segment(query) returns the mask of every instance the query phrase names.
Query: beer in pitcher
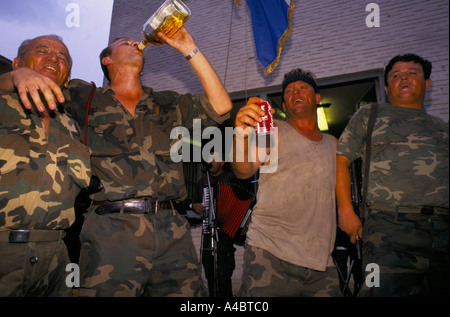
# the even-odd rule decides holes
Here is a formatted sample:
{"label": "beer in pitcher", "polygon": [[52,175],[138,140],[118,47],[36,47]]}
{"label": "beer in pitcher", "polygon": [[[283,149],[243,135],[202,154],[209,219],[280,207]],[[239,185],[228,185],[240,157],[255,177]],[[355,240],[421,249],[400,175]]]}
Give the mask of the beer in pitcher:
{"label": "beer in pitcher", "polygon": [[191,11],[181,0],[166,0],[160,7],[147,21],[143,26],[143,30],[144,40],[139,43],[138,48],[143,51],[149,44],[160,45],[164,43],[157,35],[159,31],[170,37],[181,28],[186,21],[191,17]]}

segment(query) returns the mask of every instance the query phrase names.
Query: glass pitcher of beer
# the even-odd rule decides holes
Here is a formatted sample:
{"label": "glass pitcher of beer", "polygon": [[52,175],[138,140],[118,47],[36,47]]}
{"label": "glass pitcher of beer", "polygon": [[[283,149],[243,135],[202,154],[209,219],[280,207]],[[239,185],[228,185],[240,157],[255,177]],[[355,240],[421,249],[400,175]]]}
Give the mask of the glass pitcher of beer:
{"label": "glass pitcher of beer", "polygon": [[149,44],[160,45],[165,43],[158,38],[157,33],[161,32],[170,37],[181,28],[186,21],[191,17],[191,11],[181,0],[166,0],[159,8],[146,22],[143,26],[143,30],[144,40],[139,43],[138,48],[143,51]]}

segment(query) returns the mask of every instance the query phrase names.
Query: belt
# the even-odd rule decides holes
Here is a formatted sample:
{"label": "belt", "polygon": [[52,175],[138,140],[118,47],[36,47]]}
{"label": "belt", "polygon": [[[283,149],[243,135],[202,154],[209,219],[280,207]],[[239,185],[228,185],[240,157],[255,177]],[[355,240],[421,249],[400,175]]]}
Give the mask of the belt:
{"label": "belt", "polygon": [[0,231],[0,242],[20,243],[35,242],[44,242],[57,241],[65,237],[65,230],[10,230],[8,231]]}
{"label": "belt", "polygon": [[433,215],[449,215],[449,210],[448,208],[429,206],[411,206],[413,207],[405,206],[395,206],[380,204],[369,204],[370,209],[371,209],[389,212],[404,213],[414,214]]}
{"label": "belt", "polygon": [[117,213],[149,214],[156,214],[160,210],[169,209],[173,209],[171,200],[165,201],[159,201],[155,199],[147,199],[132,199],[117,201],[94,201],[92,205],[100,206],[95,209],[96,213],[100,215],[104,214]]}

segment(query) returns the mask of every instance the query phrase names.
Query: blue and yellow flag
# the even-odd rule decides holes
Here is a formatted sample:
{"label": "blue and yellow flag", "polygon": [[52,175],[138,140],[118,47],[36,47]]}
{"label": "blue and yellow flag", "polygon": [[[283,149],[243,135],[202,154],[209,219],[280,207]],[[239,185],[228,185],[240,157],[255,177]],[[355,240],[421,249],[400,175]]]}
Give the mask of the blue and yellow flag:
{"label": "blue and yellow flag", "polygon": [[290,0],[290,5],[284,0],[247,0],[247,4],[250,10],[253,30],[258,60],[265,69],[265,74],[272,72],[279,63],[282,49],[291,34],[292,26],[291,21],[294,8],[294,0]]}

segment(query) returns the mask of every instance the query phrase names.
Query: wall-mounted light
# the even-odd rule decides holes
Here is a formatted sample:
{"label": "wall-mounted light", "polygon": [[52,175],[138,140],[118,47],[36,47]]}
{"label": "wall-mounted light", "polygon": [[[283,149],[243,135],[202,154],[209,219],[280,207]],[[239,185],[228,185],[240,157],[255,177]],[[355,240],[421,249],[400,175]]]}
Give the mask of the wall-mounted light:
{"label": "wall-mounted light", "polygon": [[319,104],[317,107],[317,117],[319,130],[324,131],[328,131],[328,125],[326,115],[324,109],[325,108],[329,108],[327,107],[331,106],[331,103],[326,103],[324,104]]}

